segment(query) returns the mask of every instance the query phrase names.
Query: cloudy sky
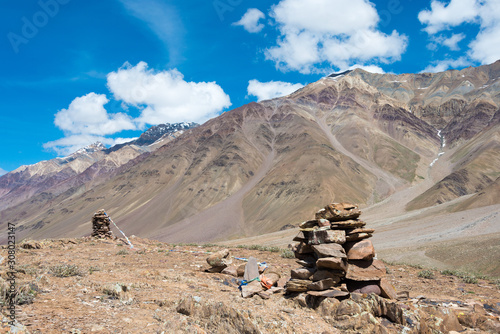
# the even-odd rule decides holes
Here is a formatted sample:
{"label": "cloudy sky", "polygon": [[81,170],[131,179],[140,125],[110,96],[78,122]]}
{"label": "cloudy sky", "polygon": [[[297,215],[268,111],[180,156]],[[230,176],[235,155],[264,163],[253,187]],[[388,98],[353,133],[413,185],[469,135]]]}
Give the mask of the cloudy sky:
{"label": "cloudy sky", "polygon": [[0,96],[1,123],[0,174],[23,165],[66,155],[97,140],[108,146],[130,140],[152,125],[169,122],[191,121],[201,123],[226,111],[250,102],[285,95],[330,73],[358,67],[374,72],[404,73],[429,71],[434,72],[492,63],[500,58],[500,1],[496,0],[280,0],[25,0],[21,1],[5,0],[0,3]]}

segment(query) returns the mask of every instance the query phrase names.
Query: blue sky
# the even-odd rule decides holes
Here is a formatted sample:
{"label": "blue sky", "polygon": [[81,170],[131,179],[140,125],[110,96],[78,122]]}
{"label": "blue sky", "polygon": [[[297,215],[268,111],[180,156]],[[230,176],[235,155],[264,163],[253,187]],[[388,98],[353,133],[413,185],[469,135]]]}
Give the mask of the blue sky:
{"label": "blue sky", "polygon": [[253,0],[205,0],[201,1],[155,0],[5,0],[0,3],[0,94],[1,126],[0,173],[13,170],[20,166],[69,154],[78,148],[99,140],[108,146],[133,138],[152,125],[168,122],[194,121],[201,123],[226,111],[250,102],[287,94],[332,72],[358,67],[377,72],[401,73],[444,70],[491,63],[500,58],[500,0],[455,0],[449,1],[413,0]]}

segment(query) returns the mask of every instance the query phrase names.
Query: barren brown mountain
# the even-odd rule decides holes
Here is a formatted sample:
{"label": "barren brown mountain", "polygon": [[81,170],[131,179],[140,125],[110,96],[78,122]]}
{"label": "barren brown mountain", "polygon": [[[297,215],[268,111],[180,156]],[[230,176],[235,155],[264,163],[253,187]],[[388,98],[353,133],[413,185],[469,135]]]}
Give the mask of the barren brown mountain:
{"label": "barren brown mountain", "polygon": [[[82,167],[65,181],[65,187],[47,188],[35,194],[29,186],[35,176],[26,179],[24,188],[16,188],[16,200],[11,202],[12,190],[2,187],[0,223],[14,222],[18,226],[20,238],[79,237],[89,234],[91,214],[104,207],[126,233],[165,241],[184,242],[218,241],[255,236],[278,231],[287,224],[296,225],[323,204],[332,201],[347,201],[359,203],[378,229],[374,241],[383,253],[404,255],[401,250],[412,245],[424,247],[433,243],[460,242],[467,248],[469,236],[500,239],[498,180],[500,176],[500,61],[491,65],[433,74],[375,74],[359,70],[323,78],[286,97],[246,105],[228,112],[186,132],[156,149],[141,154],[140,147],[127,155],[126,163],[103,165],[102,161]],[[431,261],[422,249],[424,259],[435,265],[446,265],[454,261],[434,256]],[[285,231],[267,237],[269,243],[286,242]],[[22,172],[18,170],[3,176],[0,181],[20,179]],[[498,262],[497,245],[494,251],[483,252]],[[114,152],[120,160],[123,150],[132,150],[132,146],[125,146]]]}

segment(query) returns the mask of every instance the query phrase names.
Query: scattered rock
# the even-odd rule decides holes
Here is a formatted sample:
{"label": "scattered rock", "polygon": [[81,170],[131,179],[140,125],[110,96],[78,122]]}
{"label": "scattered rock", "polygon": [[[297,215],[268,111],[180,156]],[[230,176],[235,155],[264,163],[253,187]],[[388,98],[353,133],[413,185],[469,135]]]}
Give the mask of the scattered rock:
{"label": "scattered rock", "polygon": [[329,228],[321,230],[320,229],[309,232],[308,244],[313,245],[317,245],[321,244],[330,243],[344,244],[346,241],[346,234],[344,230],[333,230]]}
{"label": "scattered rock", "polygon": [[225,268],[221,271],[221,273],[232,276],[237,277],[238,277],[238,267],[233,265],[234,266],[229,266]]}
{"label": "scattered rock", "polygon": [[218,268],[222,268],[221,271],[225,268],[230,264],[232,263],[232,261],[230,257],[230,253],[228,249],[224,249],[210,255],[206,260],[208,264],[212,267]]}
{"label": "scattered rock", "polygon": [[292,279],[286,283],[286,289],[287,293],[290,292],[305,292],[308,290],[307,286],[309,285],[310,281],[306,280],[302,280]]}
{"label": "scattered rock", "polygon": [[245,267],[244,278],[245,281],[251,281],[257,278],[260,274],[257,259],[253,257],[250,257]]}
{"label": "scattered rock", "polygon": [[359,260],[355,261],[349,261],[346,277],[347,279],[357,281],[380,281],[381,278],[385,276],[386,272],[385,266],[383,262],[375,259],[376,260],[366,261]]}
{"label": "scattered rock", "polygon": [[250,298],[264,290],[260,282],[258,281],[253,281],[249,283],[241,286],[241,294],[243,298]]}
{"label": "scattered rock", "polygon": [[347,255],[348,260],[372,260],[375,255],[375,250],[371,241],[372,240],[364,240],[356,242],[349,242],[344,245]]}
{"label": "scattered rock", "polygon": [[308,291],[307,293],[310,295],[318,297],[335,298],[344,298],[349,296],[349,292],[346,292],[338,290],[332,289],[328,289],[330,290],[318,291]]}
{"label": "scattered rock", "polygon": [[314,274],[312,278],[313,282],[319,281],[330,278],[331,279],[337,284],[339,283],[344,275],[344,274],[345,273],[336,271],[328,270],[317,270]]}
{"label": "scattered rock", "polygon": [[345,259],[340,258],[336,257],[326,257],[322,258],[319,258],[316,263],[318,269],[331,269],[335,270],[346,271],[347,264],[345,260]]}
{"label": "scattered rock", "polygon": [[294,279],[306,280],[310,278],[316,271],[316,269],[314,268],[301,267],[303,268],[299,268],[291,270],[291,277]]}
{"label": "scattered rock", "polygon": [[379,285],[381,290],[381,294],[380,295],[385,298],[396,300],[398,299],[398,294],[392,284],[385,278],[381,278]]}
{"label": "scattered rock", "polygon": [[375,294],[379,296],[381,295],[381,289],[379,285],[379,281],[365,281],[361,282],[355,281],[348,281],[347,283],[347,287],[350,292],[364,294],[371,294],[371,293]]}
{"label": "scattered rock", "polygon": [[343,221],[357,218],[361,215],[361,211],[358,209],[357,205],[353,205],[348,203],[333,203],[328,205],[323,209],[319,210],[316,214],[316,219],[326,219],[332,222],[339,221]]}
{"label": "scattered rock", "polygon": [[308,290],[317,291],[321,291],[329,289],[333,287],[337,282],[335,281],[331,278],[326,278],[328,279],[321,280],[316,282],[310,283],[307,287]]}
{"label": "scattered rock", "polygon": [[344,248],[340,244],[334,243],[330,243],[326,244],[316,245],[311,246],[312,250],[316,253],[319,258],[326,257],[335,257],[344,258],[348,257],[346,256]]}

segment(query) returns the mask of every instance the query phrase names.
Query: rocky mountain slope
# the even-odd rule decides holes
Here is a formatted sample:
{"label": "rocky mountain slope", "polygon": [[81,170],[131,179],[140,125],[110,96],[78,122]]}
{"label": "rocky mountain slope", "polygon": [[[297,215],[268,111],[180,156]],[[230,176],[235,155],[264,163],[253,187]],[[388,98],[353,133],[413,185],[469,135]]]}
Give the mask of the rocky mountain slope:
{"label": "rocky mountain slope", "polygon": [[33,165],[22,166],[0,178],[0,210],[11,207],[38,195],[43,199],[50,199],[70,189],[80,188],[89,189],[112,176],[114,170],[140,155],[149,152],[174,139],[185,131],[198,125],[194,123],[178,123],[176,124],[163,124],[151,127],[137,139],[129,143],[121,144],[108,149],[101,143],[96,143],[83,148],[68,156],[40,162]]}
{"label": "rocky mountain slope", "polygon": [[332,201],[351,201],[370,208],[373,218],[387,219],[391,214],[404,215],[437,205],[439,210],[459,210],[498,204],[500,200],[494,195],[499,176],[500,86],[500,61],[491,65],[433,74],[375,74],[360,70],[321,79],[288,96],[258,103],[252,103],[227,112],[191,130],[153,151],[133,156],[126,164],[111,168],[92,166],[83,172],[84,183],[69,183],[64,192],[39,193],[0,212],[2,223],[15,222],[22,230],[20,235],[36,238],[63,236],[81,236],[88,233],[92,213],[104,207],[127,233],[169,241],[206,241],[257,235],[278,230],[285,225],[299,223],[320,205]]}

